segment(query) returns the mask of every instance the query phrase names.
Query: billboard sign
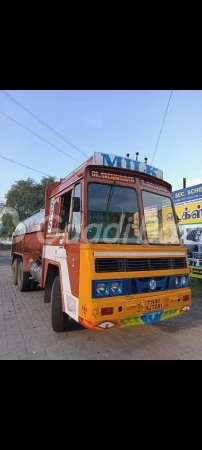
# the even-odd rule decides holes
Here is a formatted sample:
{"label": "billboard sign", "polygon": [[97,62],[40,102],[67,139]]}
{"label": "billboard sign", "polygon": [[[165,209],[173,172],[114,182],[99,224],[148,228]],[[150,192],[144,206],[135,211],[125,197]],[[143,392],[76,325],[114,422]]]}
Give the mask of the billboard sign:
{"label": "billboard sign", "polygon": [[183,203],[192,201],[202,199],[202,184],[199,184],[197,185],[183,189],[177,190],[178,191],[173,191],[173,199],[175,204]]}

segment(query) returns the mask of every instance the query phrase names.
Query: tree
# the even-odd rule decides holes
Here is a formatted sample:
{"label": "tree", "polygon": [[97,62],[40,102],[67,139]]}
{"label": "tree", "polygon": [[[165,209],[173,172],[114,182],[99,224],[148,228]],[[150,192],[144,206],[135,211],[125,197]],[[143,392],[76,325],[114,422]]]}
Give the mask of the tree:
{"label": "tree", "polygon": [[4,213],[2,217],[2,230],[1,235],[4,237],[11,237],[13,232],[14,232],[15,228],[15,226],[13,224],[12,216],[8,213]]}
{"label": "tree", "polygon": [[[23,221],[29,216],[33,214],[37,211],[44,207],[45,203],[45,191],[48,184],[55,181],[55,177],[43,177],[40,183],[36,182],[33,178],[29,178],[26,180],[21,180],[14,183],[9,190],[6,195],[6,207],[14,208],[18,213],[19,217],[19,221]],[[2,218],[3,228],[4,232],[8,236],[12,235],[13,228],[12,221],[12,217],[9,213],[5,213]]]}
{"label": "tree", "polygon": [[0,201],[0,236],[3,236],[3,227],[2,218],[3,214],[4,210],[3,212],[5,206],[4,202]]}
{"label": "tree", "polygon": [[2,213],[4,206],[5,208],[5,203],[1,201],[0,202],[0,218]]}
{"label": "tree", "polygon": [[38,201],[41,206],[37,209],[43,208],[41,207],[45,206],[45,192],[47,185],[55,181],[55,178],[53,177],[43,177],[41,181],[41,183],[39,183],[36,185],[36,189],[38,197]]}

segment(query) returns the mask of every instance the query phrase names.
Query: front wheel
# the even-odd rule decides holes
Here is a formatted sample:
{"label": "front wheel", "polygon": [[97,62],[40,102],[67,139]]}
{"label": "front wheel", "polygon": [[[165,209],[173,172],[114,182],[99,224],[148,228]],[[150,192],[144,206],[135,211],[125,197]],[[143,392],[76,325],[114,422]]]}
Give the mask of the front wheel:
{"label": "front wheel", "polygon": [[69,316],[65,313],[63,312],[62,307],[62,300],[61,293],[60,280],[59,276],[57,276],[54,281],[52,286],[51,295],[51,317],[52,327],[54,332],[63,332],[67,331],[68,327]]}

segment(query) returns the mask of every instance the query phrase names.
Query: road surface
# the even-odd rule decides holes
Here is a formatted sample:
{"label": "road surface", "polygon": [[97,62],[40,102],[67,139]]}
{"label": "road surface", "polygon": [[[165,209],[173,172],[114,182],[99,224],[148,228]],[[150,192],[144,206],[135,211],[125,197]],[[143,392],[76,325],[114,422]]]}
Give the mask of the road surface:
{"label": "road surface", "polygon": [[9,256],[0,256],[0,266],[7,266],[11,264],[11,257]]}
{"label": "road surface", "polygon": [[42,291],[19,293],[17,286],[12,286],[11,271],[9,265],[10,261],[9,257],[2,257],[0,271],[0,359],[45,360],[145,360],[202,360],[202,285],[197,287],[198,291],[194,295],[191,312],[185,315],[166,320],[156,325],[150,325],[136,326],[104,332],[96,332],[85,329],[72,320],[69,331],[65,333],[54,333],[51,327],[50,312],[50,304],[44,304],[43,300],[44,292]]}

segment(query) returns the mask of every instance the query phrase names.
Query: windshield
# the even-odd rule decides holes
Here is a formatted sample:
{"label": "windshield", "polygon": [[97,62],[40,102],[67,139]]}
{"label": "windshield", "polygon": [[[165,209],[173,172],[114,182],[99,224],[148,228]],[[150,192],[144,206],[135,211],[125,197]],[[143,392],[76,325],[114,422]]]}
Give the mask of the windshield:
{"label": "windshield", "polygon": [[146,228],[148,240],[150,244],[180,244],[177,229],[177,225],[174,218],[173,207],[171,201],[171,199],[165,196],[153,193],[146,191],[142,191],[143,206],[144,210]]}
{"label": "windshield", "polygon": [[88,188],[88,216],[87,239],[94,242],[118,243],[137,244],[141,243],[142,239],[140,233],[140,226],[138,202],[136,190],[132,188],[117,186],[115,181],[112,185],[97,183],[89,183]]}

